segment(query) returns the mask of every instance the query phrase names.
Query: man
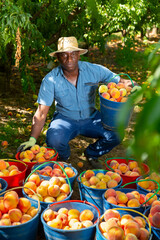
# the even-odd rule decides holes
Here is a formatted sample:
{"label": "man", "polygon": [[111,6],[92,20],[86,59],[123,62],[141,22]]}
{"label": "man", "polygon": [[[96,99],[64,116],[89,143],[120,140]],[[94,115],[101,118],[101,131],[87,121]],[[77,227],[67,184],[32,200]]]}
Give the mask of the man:
{"label": "man", "polygon": [[[95,107],[95,102],[96,90],[99,84],[91,86],[87,84],[88,82],[97,83],[102,82],[107,83],[115,74],[103,66],[86,62],[79,61],[80,55],[84,54],[89,50],[79,48],[77,40],[75,37],[63,37],[58,40],[58,50],[49,54],[53,57],[56,56],[60,64],[57,68],[55,68],[45,76],[42,82],[38,96],[38,100],[39,105],[33,118],[31,136],[28,142],[22,143],[19,148],[21,151],[33,146],[38,138],[45,123],[46,117],[50,107],[55,99],[56,110],[47,132],[46,137],[46,142],[48,147],[55,148],[58,152],[61,160],[66,161],[70,155],[69,141],[79,135],[97,139],[95,143],[89,145],[85,151],[85,155],[93,168],[102,168],[102,166],[98,160],[98,157],[107,153],[120,143],[120,140],[116,132],[104,129],[101,122],[101,116]],[[131,85],[130,80],[125,80],[117,76],[112,81],[117,82],[115,83],[122,82],[127,86]]]}

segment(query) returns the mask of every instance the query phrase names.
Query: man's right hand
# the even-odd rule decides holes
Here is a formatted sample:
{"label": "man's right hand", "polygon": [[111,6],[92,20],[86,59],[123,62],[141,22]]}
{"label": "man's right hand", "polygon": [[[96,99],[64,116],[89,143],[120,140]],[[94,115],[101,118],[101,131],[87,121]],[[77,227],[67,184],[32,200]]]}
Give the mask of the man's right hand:
{"label": "man's right hand", "polygon": [[18,147],[17,152],[21,152],[35,145],[36,141],[37,140],[33,137],[31,137],[30,136],[29,141],[23,143]]}

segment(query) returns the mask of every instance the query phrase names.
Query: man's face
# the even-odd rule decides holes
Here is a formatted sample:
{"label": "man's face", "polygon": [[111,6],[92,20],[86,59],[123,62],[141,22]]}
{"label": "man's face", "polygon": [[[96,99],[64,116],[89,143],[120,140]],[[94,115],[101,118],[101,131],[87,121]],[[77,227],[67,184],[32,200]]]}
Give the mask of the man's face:
{"label": "man's face", "polygon": [[63,69],[69,72],[71,72],[77,69],[75,68],[78,68],[78,62],[80,54],[80,52],[78,51],[73,51],[71,52],[67,52],[57,53],[57,56],[58,60],[62,66]]}

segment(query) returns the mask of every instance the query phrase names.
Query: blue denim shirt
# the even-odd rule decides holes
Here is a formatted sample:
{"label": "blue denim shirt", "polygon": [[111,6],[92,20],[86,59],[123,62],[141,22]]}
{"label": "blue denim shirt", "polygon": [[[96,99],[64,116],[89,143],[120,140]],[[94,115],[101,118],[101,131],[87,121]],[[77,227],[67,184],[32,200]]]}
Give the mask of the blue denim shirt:
{"label": "blue denim shirt", "polygon": [[[87,86],[86,83],[91,82],[95,83],[102,82],[108,82],[112,77],[116,75],[116,74],[112,72],[107,68],[101,65],[89,63],[90,62],[78,61],[79,69],[79,74],[78,78],[77,87],[71,84],[65,77],[62,70],[61,66],[56,67],[46,75],[42,81],[39,92],[38,97],[38,103],[47,106],[51,106],[55,99],[56,111],[60,113],[66,117],[76,120],[84,119],[94,117],[97,111],[95,107],[96,90],[99,86]],[[111,81],[118,83],[121,77],[117,76]]]}

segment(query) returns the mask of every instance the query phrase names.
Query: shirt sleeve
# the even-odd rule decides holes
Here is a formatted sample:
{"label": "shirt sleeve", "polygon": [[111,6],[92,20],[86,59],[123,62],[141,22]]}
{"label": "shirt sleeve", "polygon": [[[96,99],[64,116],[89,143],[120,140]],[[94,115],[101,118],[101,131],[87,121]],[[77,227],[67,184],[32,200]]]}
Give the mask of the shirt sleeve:
{"label": "shirt sleeve", "polygon": [[38,102],[40,104],[47,106],[51,106],[54,100],[54,79],[53,77],[50,73],[46,75],[42,81],[38,95],[37,103]]}

